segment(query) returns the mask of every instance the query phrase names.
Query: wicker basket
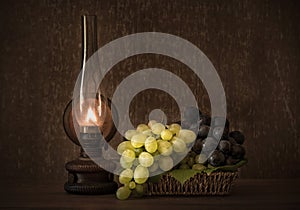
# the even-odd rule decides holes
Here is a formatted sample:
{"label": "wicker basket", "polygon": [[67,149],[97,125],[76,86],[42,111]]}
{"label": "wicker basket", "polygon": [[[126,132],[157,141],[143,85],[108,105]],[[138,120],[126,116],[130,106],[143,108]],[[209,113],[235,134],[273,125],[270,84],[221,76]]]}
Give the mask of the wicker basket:
{"label": "wicker basket", "polygon": [[183,184],[178,181],[169,174],[163,175],[158,183],[153,183],[149,182],[147,188],[148,186],[147,193],[149,195],[225,195],[229,193],[232,185],[238,176],[238,171],[234,172],[214,172],[209,175],[205,173],[201,173],[197,174]]}

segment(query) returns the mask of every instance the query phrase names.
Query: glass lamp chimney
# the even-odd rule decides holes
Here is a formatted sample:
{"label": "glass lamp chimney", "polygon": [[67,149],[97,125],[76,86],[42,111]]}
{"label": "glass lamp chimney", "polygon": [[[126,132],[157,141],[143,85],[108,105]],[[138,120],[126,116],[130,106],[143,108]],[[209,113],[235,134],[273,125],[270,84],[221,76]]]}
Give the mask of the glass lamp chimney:
{"label": "glass lamp chimney", "polygon": [[[79,104],[76,104],[75,115],[77,121],[79,125],[80,134],[79,135],[81,145],[84,151],[89,150],[88,154],[94,156],[99,156],[102,149],[100,144],[101,134],[101,126],[103,125],[106,113],[105,107],[105,101],[103,96],[101,95],[99,87],[96,86],[94,79],[95,75],[93,75],[87,71],[88,65],[93,65],[99,68],[99,63],[93,61],[93,64],[88,64],[88,59],[98,50],[97,43],[97,37],[96,16],[88,15],[83,15],[82,18],[83,50],[82,70],[81,72],[79,94]],[[91,90],[97,90],[97,92],[88,92]]]}

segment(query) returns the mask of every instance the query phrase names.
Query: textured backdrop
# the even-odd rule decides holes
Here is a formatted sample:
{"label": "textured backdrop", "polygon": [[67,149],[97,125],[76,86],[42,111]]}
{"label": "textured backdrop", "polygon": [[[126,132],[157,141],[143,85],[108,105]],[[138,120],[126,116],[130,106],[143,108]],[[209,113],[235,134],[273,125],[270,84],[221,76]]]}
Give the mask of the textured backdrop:
{"label": "textured backdrop", "polygon": [[[213,0],[197,1],[142,1],[136,0],[128,1],[92,1],[28,0],[30,1],[9,1],[1,2],[0,11],[0,52],[1,128],[0,133],[1,175],[1,179],[25,179],[32,178],[42,180],[52,179],[65,180],[64,163],[78,156],[78,149],[67,139],[62,126],[62,115],[65,106],[71,98],[74,85],[81,66],[81,14],[94,14],[98,16],[98,43],[100,47],[112,40],[135,32],[155,31],[173,34],[188,40],[200,48],[209,58],[217,69],[226,91],[228,116],[232,129],[242,130],[246,137],[246,147],[249,164],[242,169],[242,178],[281,177],[286,178],[299,177],[300,171],[300,112],[299,89],[300,79],[300,46],[299,1],[242,1],[238,0],[220,1]],[[117,85],[132,72],[147,67],[165,68],[181,76],[190,86],[197,98],[203,112],[209,113],[210,106],[207,94],[200,81],[194,77],[186,66],[170,58],[154,55],[144,55],[130,58],[121,62],[111,70],[102,86],[107,96],[111,96]],[[155,108],[163,108],[171,121],[179,118],[175,102],[167,95],[159,91],[149,90],[139,94],[132,102],[130,115],[134,124],[146,121],[149,110]],[[115,138],[112,142],[115,146],[119,138]],[[151,104],[147,109],[143,108],[146,103]]]}

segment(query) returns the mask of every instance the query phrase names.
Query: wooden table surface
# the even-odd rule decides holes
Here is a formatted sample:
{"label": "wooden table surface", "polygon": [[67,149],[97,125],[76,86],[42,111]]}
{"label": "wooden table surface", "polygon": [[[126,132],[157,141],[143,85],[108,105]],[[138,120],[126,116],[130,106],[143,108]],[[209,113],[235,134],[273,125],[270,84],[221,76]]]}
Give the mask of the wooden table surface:
{"label": "wooden table surface", "polygon": [[240,209],[244,210],[249,209],[300,209],[300,179],[277,180],[269,179],[264,180],[260,179],[241,179],[236,182],[230,196],[210,196],[172,197],[168,196],[164,197],[148,197],[123,201],[117,200],[114,195],[91,196],[73,195],[65,193],[63,189],[63,183],[59,182],[43,183],[37,183],[33,184],[29,182],[7,182],[1,181],[0,196],[0,209],[91,209],[123,209],[140,210],[149,209],[153,210],[160,209],[168,210],[181,209],[216,209],[220,210],[227,209]]}

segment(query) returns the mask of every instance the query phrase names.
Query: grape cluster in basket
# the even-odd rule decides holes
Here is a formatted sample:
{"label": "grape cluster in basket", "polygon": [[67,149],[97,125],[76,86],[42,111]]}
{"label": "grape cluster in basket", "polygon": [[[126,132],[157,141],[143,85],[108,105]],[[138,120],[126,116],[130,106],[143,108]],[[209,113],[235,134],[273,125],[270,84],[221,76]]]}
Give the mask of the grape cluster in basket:
{"label": "grape cluster in basket", "polygon": [[[238,131],[229,132],[229,122],[221,118],[216,118],[212,120],[208,116],[204,115],[197,109],[191,108],[186,111],[182,122],[165,125],[152,120],[147,124],[139,124],[135,130],[128,130],[124,136],[124,141],[118,144],[117,151],[120,156],[120,163],[122,170],[118,178],[120,186],[116,193],[117,198],[121,200],[127,199],[131,195],[142,196],[146,188],[145,184],[150,176],[160,174],[175,169],[187,169],[201,171],[205,172],[206,169],[216,169],[225,165],[234,165],[244,158],[245,150],[242,145],[244,141],[244,137],[242,133]],[[224,131],[221,124],[225,124]],[[218,143],[217,139],[221,139]]]}
{"label": "grape cluster in basket", "polygon": [[143,124],[138,125],[136,130],[129,130],[124,134],[125,140],[118,145],[117,152],[121,155],[120,160],[120,164],[123,169],[119,176],[119,183],[124,185],[118,189],[116,194],[117,198],[123,200],[128,198],[133,193],[137,195],[142,195],[144,191],[144,187],[143,185],[148,179],[150,174],[156,174],[168,171],[172,169],[176,163],[183,159],[187,154],[197,137],[194,131],[187,129],[181,129],[180,125],[176,123],[169,125],[164,125],[153,120],[152,120],[147,124],[149,125]]}

